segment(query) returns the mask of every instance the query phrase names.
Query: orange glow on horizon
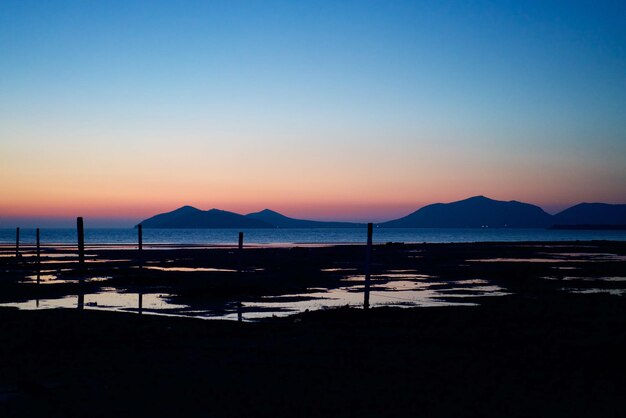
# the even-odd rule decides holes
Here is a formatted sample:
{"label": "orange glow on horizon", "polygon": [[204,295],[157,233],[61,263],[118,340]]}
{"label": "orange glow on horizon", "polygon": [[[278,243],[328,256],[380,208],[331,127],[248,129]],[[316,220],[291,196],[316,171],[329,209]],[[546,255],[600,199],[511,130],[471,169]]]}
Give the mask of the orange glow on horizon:
{"label": "orange glow on horizon", "polygon": [[[621,173],[594,163],[583,163],[579,160],[520,159],[515,156],[495,157],[487,152],[481,154],[472,149],[455,148],[444,140],[439,148],[421,146],[419,142],[395,148],[379,145],[354,149],[341,145],[308,143],[260,146],[256,141],[246,143],[219,142],[214,144],[185,143],[188,147],[159,143],[142,150],[142,141],[131,141],[127,144],[90,142],[82,144],[80,159],[75,148],[61,146],[44,149],[27,148],[17,143],[8,143],[6,147],[12,158],[2,157],[0,176],[0,217],[87,217],[141,219],[189,204],[203,210],[217,208],[244,214],[268,208],[293,217],[326,220],[388,220],[405,215],[427,204],[454,201],[477,195],[484,195],[497,200],[517,200],[538,205],[549,211],[584,201],[622,203],[617,197],[626,196],[625,183],[617,181]],[[325,153],[320,150],[321,145],[332,148],[334,152]]]}

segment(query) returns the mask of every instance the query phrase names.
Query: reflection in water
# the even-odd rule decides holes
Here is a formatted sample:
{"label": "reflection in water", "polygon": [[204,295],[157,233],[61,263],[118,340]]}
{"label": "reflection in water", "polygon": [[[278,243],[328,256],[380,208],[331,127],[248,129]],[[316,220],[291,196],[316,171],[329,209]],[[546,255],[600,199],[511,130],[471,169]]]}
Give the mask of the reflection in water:
{"label": "reflection in water", "polygon": [[[397,280],[406,279],[419,280],[430,279],[434,277],[427,275],[413,273],[411,274],[389,273],[387,274],[381,274],[371,275],[372,280],[378,280],[382,279],[389,280]],[[351,275],[349,276],[345,276],[341,281],[352,282],[363,282],[363,275]]]}
{"label": "reflection in water", "polygon": [[[104,288],[102,293],[89,294],[83,295],[83,308],[88,309],[117,310],[124,311],[138,311],[140,305],[142,309],[147,309],[174,313],[187,308],[185,305],[179,305],[167,302],[168,295],[160,294],[143,294],[139,300],[140,304],[138,302],[136,293],[130,293],[118,292],[112,288]],[[3,303],[2,306],[11,307],[28,310],[36,309],[75,308],[78,306],[76,294],[63,297],[37,300],[32,300],[21,302]]]}
{"label": "reflection in water", "polygon": [[76,283],[82,280],[85,283],[100,282],[104,282],[112,278],[109,276],[98,276],[90,277],[83,279],[59,279],[57,274],[38,274],[36,275],[25,276],[25,282],[34,282],[38,284],[47,285],[61,284]]}
{"label": "reflection in water", "polygon": [[[150,293],[149,287],[137,292],[123,292],[111,287],[102,287],[98,293],[79,295],[62,297],[1,304],[5,306],[27,309],[76,308],[93,309],[194,317],[237,320],[240,315],[249,320],[278,316],[286,316],[305,311],[347,306],[359,308],[363,306],[363,276],[346,276],[345,286],[334,289],[318,288],[310,288],[306,293],[266,296],[244,301],[239,309],[237,301],[227,301],[213,305],[189,305],[175,302],[178,296],[164,293]],[[474,305],[473,299],[477,297],[492,296],[500,296],[508,294],[500,287],[482,279],[464,279],[453,281],[438,280],[424,275],[393,273],[389,275],[382,274],[375,276],[371,283],[370,306],[394,306],[398,307],[431,306]],[[626,290],[622,289],[578,288],[571,287],[560,290],[575,293],[607,293],[624,297]],[[567,276],[564,280],[595,280],[599,282],[626,282],[626,277],[575,278]]]}
{"label": "reflection in water", "polygon": [[562,288],[561,290],[573,293],[586,294],[600,294],[604,293],[617,296],[626,296],[626,289],[612,289],[590,288],[585,288],[581,289],[577,288]]}
{"label": "reflection in water", "polygon": [[166,271],[177,272],[237,272],[237,270],[233,269],[208,268],[196,267],[170,267],[150,266],[146,266],[145,269],[152,270]]}
{"label": "reflection in water", "polygon": [[86,300],[92,303],[94,308],[112,310],[124,310],[137,311],[141,308],[142,311],[147,310],[155,310],[168,311],[174,313],[186,308],[188,306],[171,303],[167,300],[169,296],[161,293],[140,293],[120,292],[113,288],[103,288],[101,293],[87,295]]}
{"label": "reflection in water", "polygon": [[39,308],[42,309],[67,308],[76,308],[76,296],[69,295],[61,298],[49,299],[35,299],[22,302],[15,302],[3,303],[2,306],[9,307],[13,307],[26,310],[30,310]]}
{"label": "reflection in water", "polygon": [[591,259],[588,261],[626,261],[626,256],[608,253],[587,253],[582,252],[578,253],[543,253],[556,257],[568,259],[575,258],[575,259],[584,258]]}
{"label": "reflection in water", "polygon": [[[251,319],[290,315],[308,310],[315,310],[347,306],[363,308],[364,276],[355,268],[339,267],[333,264],[320,270],[325,278],[341,278],[340,288],[310,288],[304,293],[254,297],[243,301],[231,300],[210,303],[202,300],[190,302],[179,295],[171,294],[130,281],[132,292],[116,289],[106,282],[116,275],[113,269],[105,271],[98,264],[92,265],[87,273],[101,275],[92,277],[68,278],[63,272],[72,268],[58,268],[50,263],[76,263],[76,253],[54,254],[41,261],[37,270],[29,271],[24,281],[47,286],[38,288],[47,292],[52,284],[71,283],[80,285],[73,296],[38,299],[21,302],[0,304],[24,309],[79,308],[170,315],[178,315],[236,320],[240,318]],[[507,295],[502,288],[482,279],[470,278],[447,280],[408,269],[392,269],[383,273],[371,274],[369,306],[394,306],[399,307],[430,306],[473,305],[477,297]],[[541,253],[535,258],[492,258],[466,261],[471,262],[510,262],[553,263],[549,275],[570,274],[562,278],[544,277],[549,280],[564,280],[562,291],[581,293],[606,293],[624,296],[624,289],[601,289],[600,287],[617,286],[609,282],[626,282],[626,277],[574,277],[584,264],[573,267],[561,263],[601,261],[620,261],[625,257],[613,254],[593,253]],[[212,272],[235,273],[235,269],[169,266],[167,261],[174,263],[182,260],[148,261],[144,264],[141,260],[138,271],[147,270],[182,273],[197,272]],[[97,263],[128,262],[132,260],[91,259],[85,261]],[[90,294],[85,293],[86,288],[92,289],[98,286],[82,286],[98,281],[103,287]],[[594,281],[593,288],[583,288],[584,283],[575,281]],[[62,264],[57,267],[68,267]]]}
{"label": "reflection in water", "polygon": [[[562,259],[540,258],[491,258],[489,259],[470,259],[465,261],[470,262],[478,263],[491,262],[515,262],[538,263],[559,263],[575,261],[579,261],[579,260],[566,260]],[[585,260],[580,260],[581,262]]]}
{"label": "reflection in water", "polygon": [[577,281],[598,282],[626,282],[626,277],[612,276],[614,277],[585,277],[573,276],[553,277],[544,277],[542,278],[547,280],[570,281]]}
{"label": "reflection in water", "polygon": [[[626,261],[626,256],[607,253],[537,253],[551,257],[549,258],[490,258],[465,260],[468,262],[476,262],[480,263],[485,262],[518,262],[541,263],[558,263],[573,262],[577,263],[586,262],[609,261]],[[569,268],[575,269],[577,267],[560,267],[564,269]]]}
{"label": "reflection in water", "polygon": [[[470,301],[452,301],[445,298],[450,297],[458,297],[469,298],[479,296],[498,296],[508,294],[497,286],[478,286],[470,288],[457,288],[446,282],[437,282],[409,281],[402,280],[378,284],[373,280],[370,295],[370,306],[394,306],[399,307],[473,305]],[[258,301],[246,303],[248,318],[261,318],[269,316],[284,316],[308,310],[315,310],[346,306],[357,307],[362,306],[363,286],[350,286],[327,291],[302,294],[274,296],[265,297]],[[466,291],[466,294],[456,294],[461,291]]]}
{"label": "reflection in water", "polygon": [[[346,286],[335,289],[312,288],[306,293],[275,296],[267,296],[245,301],[241,305],[236,301],[228,301],[212,306],[192,306],[175,302],[177,296],[160,293],[149,293],[147,288],[138,292],[123,292],[111,287],[104,287],[97,293],[63,297],[56,299],[47,299],[1,304],[24,309],[76,308],[135,312],[140,313],[193,316],[204,318],[231,319],[236,320],[240,317],[255,319],[277,316],[285,316],[304,311],[349,306],[361,308],[363,304],[363,276],[357,281],[355,275],[346,279]],[[424,275],[393,273],[389,275],[377,275],[372,280],[370,306],[446,306],[463,304],[472,305],[471,298],[478,296],[497,296],[506,294],[502,289],[483,280],[460,280],[451,282],[437,281],[426,281]]]}

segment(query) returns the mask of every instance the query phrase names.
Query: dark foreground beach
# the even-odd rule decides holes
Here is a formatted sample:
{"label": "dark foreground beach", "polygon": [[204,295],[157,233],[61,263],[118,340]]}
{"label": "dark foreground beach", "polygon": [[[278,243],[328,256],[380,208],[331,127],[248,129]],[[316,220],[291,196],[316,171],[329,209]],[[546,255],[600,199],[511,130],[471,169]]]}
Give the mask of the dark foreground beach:
{"label": "dark foreground beach", "polygon": [[[479,306],[338,308],[252,322],[221,321],[72,309],[25,311],[7,308],[0,309],[0,416],[260,416],[494,416],[625,416],[626,410],[626,306],[624,288],[626,243],[616,242],[558,243],[391,245],[375,246],[372,269],[380,282],[393,281],[391,270],[408,270],[424,275],[418,280],[450,283],[468,278],[479,278],[504,289],[507,296],[474,296],[471,301]],[[94,257],[109,260],[88,274],[107,274],[107,285],[135,291],[156,286],[196,307],[245,298],[250,301],[265,295],[303,292],[313,286],[337,287],[348,273],[331,268],[363,270],[363,246],[246,250],[244,274],[225,271],[140,271],[131,267],[132,249],[93,249]],[[39,286],[23,278],[33,272],[26,255],[19,261],[3,258],[3,301],[28,297],[27,291],[70,294],[83,285],[96,292],[101,283],[67,283],[79,274],[71,268],[64,272],[62,284]],[[242,262],[231,249],[164,249],[145,252],[145,264],[207,266],[228,270]],[[467,296],[456,283],[447,298],[454,302]]]}
{"label": "dark foreground beach", "polygon": [[605,295],[565,295],[542,300],[514,296],[494,299],[480,307],[468,307],[358,310],[346,309],[305,314],[298,317],[266,323],[242,323],[67,310],[28,312],[0,310],[0,415],[4,417],[31,416],[237,416],[494,416],[592,416],[621,417],[626,413],[626,306],[621,299]]}

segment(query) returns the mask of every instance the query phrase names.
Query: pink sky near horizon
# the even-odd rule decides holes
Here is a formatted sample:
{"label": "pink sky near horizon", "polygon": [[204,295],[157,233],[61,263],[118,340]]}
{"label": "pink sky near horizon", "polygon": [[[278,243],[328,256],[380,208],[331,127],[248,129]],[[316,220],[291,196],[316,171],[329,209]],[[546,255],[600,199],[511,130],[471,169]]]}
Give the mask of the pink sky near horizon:
{"label": "pink sky near horizon", "polygon": [[302,134],[295,128],[290,134],[242,128],[236,135],[211,133],[210,127],[201,124],[181,138],[179,133],[148,126],[124,131],[121,127],[73,128],[54,129],[9,121],[0,130],[10,131],[12,140],[0,142],[0,219],[35,218],[85,217],[140,220],[188,204],[204,210],[213,208],[246,213],[269,208],[293,217],[324,220],[383,221],[403,216],[427,204],[456,201],[480,194],[498,200],[516,200],[542,206],[547,212],[555,212],[580,202],[626,203],[626,170],[619,152],[610,153],[598,146],[594,153],[573,147],[563,150],[550,143],[503,142],[496,138],[468,136],[462,132],[444,134],[363,132],[359,131],[345,136],[341,130]]}
{"label": "pink sky near horizon", "polygon": [[317,143],[303,143],[292,149],[267,147],[241,151],[240,146],[231,142],[215,143],[223,151],[217,155],[206,145],[184,141],[185,151],[174,143],[141,152],[136,142],[126,142],[127,151],[110,142],[78,143],[80,149],[54,146],[29,147],[25,144],[3,143],[0,157],[0,224],[15,223],[10,219],[37,218],[43,219],[83,217],[119,220],[120,226],[186,205],[205,210],[215,208],[244,214],[268,208],[292,217],[322,220],[372,221],[377,222],[401,217],[427,204],[460,200],[479,194],[498,200],[516,200],[537,205],[552,213],[581,202],[626,203],[626,183],[622,181],[623,164],[603,164],[609,157],[588,156],[554,159],[544,154],[519,156],[525,152],[493,154],[496,143],[483,147],[481,153],[458,144],[452,151],[449,144],[406,143],[400,148],[383,146],[383,142],[370,149],[342,149],[345,145],[335,144],[333,153],[327,155]]}
{"label": "pink sky near horizon", "polygon": [[231,1],[192,2],[184,7],[175,2],[146,2],[142,7],[122,6],[113,2],[14,2],[1,9],[0,23],[0,226],[13,226],[21,220],[65,222],[79,216],[121,226],[186,205],[245,213],[269,208],[292,217],[321,220],[382,221],[404,216],[427,204],[460,200],[477,195],[536,204],[551,214],[580,202],[626,203],[626,61],[622,3],[576,7],[468,4],[451,7],[423,2],[286,2],[243,6]]}
{"label": "pink sky near horizon", "polygon": [[[229,202],[224,199],[221,203],[198,198],[187,201],[170,202],[166,199],[150,204],[139,202],[127,203],[115,200],[104,202],[77,201],[73,203],[66,201],[32,202],[31,206],[23,207],[18,204],[8,206],[4,200],[0,206],[0,227],[18,227],[21,221],[27,228],[37,225],[72,226],[76,216],[84,216],[87,222],[95,226],[132,226],[137,222],[159,213],[168,212],[185,205],[190,205],[202,210],[216,208],[243,214],[259,211],[267,208],[295,218],[329,221],[379,222],[399,218],[431,203],[445,203],[470,197],[469,195],[430,200],[382,203],[372,202],[343,203],[323,202],[251,202],[241,201]],[[486,195],[497,200],[517,200],[538,205],[548,212],[553,214],[581,201],[545,204],[509,196],[500,196]],[[605,203],[625,203],[618,201],[611,201],[604,198]],[[597,201],[592,198],[584,201]]]}

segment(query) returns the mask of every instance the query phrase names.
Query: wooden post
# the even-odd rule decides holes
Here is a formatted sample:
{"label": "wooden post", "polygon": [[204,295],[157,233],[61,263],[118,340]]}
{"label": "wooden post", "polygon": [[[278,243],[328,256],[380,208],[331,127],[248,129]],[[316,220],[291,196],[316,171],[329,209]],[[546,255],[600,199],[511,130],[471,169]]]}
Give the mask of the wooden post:
{"label": "wooden post", "polygon": [[37,262],[39,266],[40,264],[40,228],[37,228],[36,231],[36,252]]}
{"label": "wooden post", "polygon": [[142,253],[143,247],[143,243],[142,224],[137,224],[138,238],[138,247],[139,255],[138,253],[139,263],[139,274],[138,281],[137,285],[139,286],[138,295],[138,314],[142,316],[143,308],[143,294],[141,289],[143,276],[143,257]]}
{"label": "wooden post", "polygon": [[373,228],[373,224],[368,222],[367,229],[367,242],[366,251],[365,274],[365,278],[364,301],[364,309],[368,309],[370,302],[369,303],[370,295],[370,282],[371,270],[370,266],[371,262],[372,242]]}
{"label": "wooden post", "polygon": [[84,276],[83,278],[84,270],[84,231],[83,218],[78,216],[77,221],[78,245],[79,268],[81,276],[80,279],[80,289],[78,297],[77,308],[82,310],[84,307],[84,289],[82,289],[84,281]]}
{"label": "wooden post", "polygon": [[138,230],[138,249],[141,251],[143,247],[142,228],[142,224],[138,224],[137,228]]}
{"label": "wooden post", "polygon": [[[238,266],[239,278],[241,278],[243,259],[243,247],[244,233],[239,231],[238,238]],[[242,302],[238,300],[237,305],[237,314],[238,322],[243,322],[242,309]]]}
{"label": "wooden post", "polygon": [[78,244],[78,252],[79,262],[81,269],[84,267],[84,229],[83,218],[78,216],[77,221]]}
{"label": "wooden post", "polygon": [[[40,228],[36,228],[36,249],[37,269],[37,284],[40,284],[41,263],[40,256]],[[37,308],[38,306],[38,299],[37,301]]]}
{"label": "wooden post", "polygon": [[19,258],[20,254],[19,248],[20,242],[20,229],[18,226],[16,229],[16,245],[15,254],[16,258]]}
{"label": "wooden post", "polygon": [[239,232],[238,237],[238,270],[241,274],[242,271],[243,257],[243,246],[244,234],[243,232]]}

